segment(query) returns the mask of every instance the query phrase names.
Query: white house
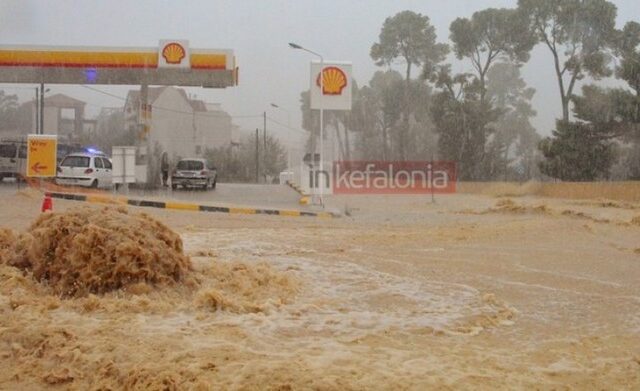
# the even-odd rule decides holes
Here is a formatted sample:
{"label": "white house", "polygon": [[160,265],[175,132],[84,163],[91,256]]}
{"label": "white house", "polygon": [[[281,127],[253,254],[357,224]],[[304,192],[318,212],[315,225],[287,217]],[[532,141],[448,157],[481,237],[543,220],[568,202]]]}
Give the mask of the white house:
{"label": "white house", "polygon": [[[205,150],[231,145],[233,125],[230,116],[217,105],[208,105],[200,100],[189,99],[185,91],[180,88],[164,86],[166,87],[148,88],[148,97],[147,101],[151,108],[147,145],[152,148],[159,146],[163,152],[167,153],[172,160],[182,157],[197,157],[202,156]],[[140,91],[132,90],[128,94],[125,104],[125,125],[134,132],[140,129]]]}

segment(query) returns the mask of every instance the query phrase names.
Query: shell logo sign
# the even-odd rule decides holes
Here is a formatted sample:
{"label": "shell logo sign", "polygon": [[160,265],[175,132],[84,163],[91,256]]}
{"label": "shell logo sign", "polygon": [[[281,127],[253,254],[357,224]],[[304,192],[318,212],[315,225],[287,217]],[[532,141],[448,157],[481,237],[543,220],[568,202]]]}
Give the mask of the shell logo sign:
{"label": "shell logo sign", "polygon": [[[351,110],[351,102],[352,98],[351,87],[351,63],[343,62],[324,62],[322,71],[320,62],[311,62],[311,86],[310,91],[311,105],[311,109],[339,110]],[[321,73],[322,75],[322,83],[320,82]],[[322,84],[322,91],[319,89]]]}
{"label": "shell logo sign", "polygon": [[181,44],[173,42],[166,45],[162,51],[162,56],[168,64],[179,64],[185,56],[185,50]]}
{"label": "shell logo sign", "polygon": [[[340,95],[347,84],[347,78],[344,72],[340,68],[333,66],[329,67],[325,67],[323,71],[322,80],[322,90],[323,95]],[[320,88],[320,76],[319,74],[316,80],[316,85]]]}
{"label": "shell logo sign", "polygon": [[183,68],[187,69],[191,68],[189,49],[189,43],[185,40],[161,40],[159,45],[158,62],[158,68]]}

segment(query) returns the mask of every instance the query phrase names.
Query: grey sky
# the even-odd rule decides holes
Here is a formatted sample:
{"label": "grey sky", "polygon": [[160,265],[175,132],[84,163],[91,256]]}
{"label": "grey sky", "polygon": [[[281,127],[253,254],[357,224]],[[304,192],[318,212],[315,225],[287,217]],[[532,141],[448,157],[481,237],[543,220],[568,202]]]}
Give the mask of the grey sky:
{"label": "grey sky", "polygon": [[[376,41],[385,18],[406,9],[428,15],[436,28],[439,42],[448,42],[449,25],[456,17],[469,16],[475,11],[490,7],[515,7],[516,0],[424,0],[420,1],[400,0],[391,1],[339,0],[312,1],[308,0],[246,0],[224,1],[200,0],[181,1],[121,0],[0,0],[0,44],[111,46],[156,46],[162,38],[188,39],[193,48],[230,48],[234,50],[240,67],[240,86],[223,90],[189,89],[190,93],[210,102],[221,102],[225,110],[235,116],[260,114],[266,109],[274,119],[287,123],[287,113],[270,107],[270,103],[276,103],[290,112],[292,126],[300,127],[299,93],[308,87],[310,54],[290,49],[286,43],[293,41],[323,54],[326,59],[353,61],[354,76],[360,85],[366,84],[377,69],[369,55],[370,46]],[[561,110],[552,63],[546,48],[538,47],[533,51],[531,60],[522,69],[528,84],[537,90],[533,105],[539,114],[533,123],[541,134],[548,134]],[[120,106],[124,102],[79,87],[69,86],[50,86],[53,92],[62,92],[87,101],[89,114],[96,114],[100,106]],[[617,25],[622,26],[627,20],[640,20],[640,9],[637,0],[617,0],[618,12]],[[233,120],[247,130],[262,126],[261,119],[239,118]],[[99,86],[103,90],[124,97],[129,87]],[[10,89],[16,85],[0,86],[17,93],[24,99],[30,99],[34,91],[23,89]],[[454,71],[469,70],[468,63],[454,62]],[[280,136],[291,135],[291,131],[280,130]]]}

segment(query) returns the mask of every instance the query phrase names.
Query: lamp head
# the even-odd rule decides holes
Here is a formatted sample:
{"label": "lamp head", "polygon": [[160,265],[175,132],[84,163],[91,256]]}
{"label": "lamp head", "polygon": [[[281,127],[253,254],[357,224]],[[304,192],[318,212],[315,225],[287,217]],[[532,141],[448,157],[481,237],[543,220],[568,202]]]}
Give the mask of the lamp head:
{"label": "lamp head", "polygon": [[295,43],[291,43],[290,41],[289,45],[291,48],[296,49],[303,49],[302,46],[299,45]]}

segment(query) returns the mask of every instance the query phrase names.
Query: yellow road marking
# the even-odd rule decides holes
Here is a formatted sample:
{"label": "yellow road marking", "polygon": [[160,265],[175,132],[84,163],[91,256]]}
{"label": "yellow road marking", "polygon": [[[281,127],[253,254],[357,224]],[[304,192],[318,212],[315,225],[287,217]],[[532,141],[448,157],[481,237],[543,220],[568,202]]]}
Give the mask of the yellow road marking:
{"label": "yellow road marking", "polygon": [[195,204],[182,203],[174,202],[166,202],[165,206],[168,210],[169,209],[188,210],[197,211],[199,210],[199,206]]}
{"label": "yellow road marking", "polygon": [[126,203],[126,200],[122,198],[95,194],[86,194],[86,200],[87,202],[98,203],[115,204],[119,204]]}
{"label": "yellow road marking", "polygon": [[256,210],[255,209],[247,208],[229,208],[229,213],[234,214],[256,214]]}
{"label": "yellow road marking", "polygon": [[299,211],[287,210],[280,210],[279,213],[279,215],[286,216],[299,216],[301,215]]}

